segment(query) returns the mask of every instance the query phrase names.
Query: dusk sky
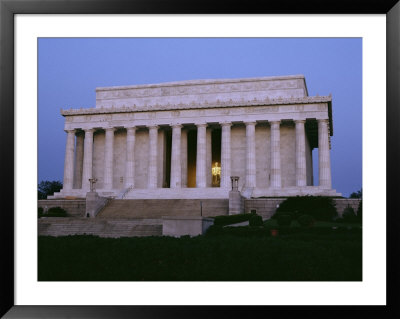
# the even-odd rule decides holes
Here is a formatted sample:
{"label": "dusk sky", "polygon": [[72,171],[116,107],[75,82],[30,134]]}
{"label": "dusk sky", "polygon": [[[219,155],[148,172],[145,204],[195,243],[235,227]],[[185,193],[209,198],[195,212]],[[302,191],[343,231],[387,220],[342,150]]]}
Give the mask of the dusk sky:
{"label": "dusk sky", "polygon": [[[64,118],[60,113],[61,108],[86,108],[95,107],[95,87],[143,84],[199,79],[219,79],[290,75],[304,74],[309,96],[332,94],[333,130],[331,157],[332,177],[332,187],[347,197],[351,193],[361,189],[362,185],[362,38],[92,38],[40,38],[38,54],[38,182],[45,180],[63,180],[63,174],[66,134],[63,130]],[[314,182],[318,184],[318,157],[316,148],[313,152],[314,166]]]}

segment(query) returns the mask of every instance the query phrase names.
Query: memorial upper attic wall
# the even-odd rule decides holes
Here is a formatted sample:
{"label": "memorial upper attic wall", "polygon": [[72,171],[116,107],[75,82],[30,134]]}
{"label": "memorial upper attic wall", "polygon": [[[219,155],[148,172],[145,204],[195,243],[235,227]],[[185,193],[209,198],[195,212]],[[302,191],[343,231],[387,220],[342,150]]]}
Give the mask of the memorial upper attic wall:
{"label": "memorial upper attic wall", "polygon": [[294,75],[292,76],[267,77],[236,79],[202,80],[194,80],[156,84],[125,86],[105,87],[96,88],[96,108],[117,108],[137,106],[138,108],[150,105],[157,105],[164,106],[195,103],[200,104],[214,104],[232,101],[243,102],[255,100],[298,98],[307,97],[308,95],[305,79],[303,75]]}

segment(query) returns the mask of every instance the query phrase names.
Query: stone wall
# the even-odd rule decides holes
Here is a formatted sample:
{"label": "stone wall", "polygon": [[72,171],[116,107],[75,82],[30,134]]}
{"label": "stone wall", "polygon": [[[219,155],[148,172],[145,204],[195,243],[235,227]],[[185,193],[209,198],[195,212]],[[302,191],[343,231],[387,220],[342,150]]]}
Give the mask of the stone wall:
{"label": "stone wall", "polygon": [[86,235],[92,235],[102,237],[118,238],[121,237],[152,236],[162,236],[162,221],[149,219],[145,220],[120,220],[116,219],[108,220],[92,218],[42,218],[38,220],[38,236],[51,236]]}
{"label": "stone wall", "polygon": [[257,214],[262,216],[264,220],[265,219],[269,219],[275,212],[278,204],[279,204],[286,199],[284,198],[270,198],[266,199],[245,199],[244,203],[245,209],[245,213],[250,213],[254,210],[255,210]]}
{"label": "stone wall", "polygon": [[96,217],[105,219],[120,218],[134,219],[141,218],[161,218],[164,216],[198,216],[209,217],[221,215],[228,215],[229,209],[229,203],[228,199],[144,199],[126,199],[122,200],[116,199],[110,202]]}
{"label": "stone wall", "polygon": [[70,216],[78,217],[82,217],[85,215],[86,207],[86,201],[84,200],[38,200],[38,207],[42,207],[45,211],[52,207],[60,207],[66,210],[67,214]]}
{"label": "stone wall", "polygon": [[[275,212],[277,208],[277,205],[284,201],[287,198],[266,198],[262,199],[245,199],[245,213],[249,213],[255,209],[257,214],[262,216],[265,219],[269,219]],[[334,200],[337,210],[339,216],[341,216],[345,208],[349,205],[357,212],[358,207],[360,199],[335,198]]]}
{"label": "stone wall", "polygon": [[339,215],[341,216],[344,210],[347,206],[348,205],[354,209],[355,213],[357,213],[357,211],[359,204],[360,200],[358,199],[335,199],[336,207]]}

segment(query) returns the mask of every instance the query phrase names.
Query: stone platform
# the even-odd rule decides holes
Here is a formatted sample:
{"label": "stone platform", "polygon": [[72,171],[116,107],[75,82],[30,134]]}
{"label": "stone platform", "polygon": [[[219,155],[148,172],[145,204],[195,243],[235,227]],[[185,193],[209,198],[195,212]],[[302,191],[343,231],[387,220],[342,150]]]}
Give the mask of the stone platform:
{"label": "stone platform", "polygon": [[177,200],[171,199],[114,199],[101,211],[99,213],[96,218],[105,219],[124,218],[128,219],[143,218],[161,218],[165,216],[177,216],[181,217],[194,216],[201,216],[206,217],[211,216],[224,215],[228,215],[228,199],[206,199],[202,200],[198,199],[181,199]]}
{"label": "stone platform", "polygon": [[[95,189],[100,196],[124,199],[216,199],[229,198],[229,192],[232,188],[210,187],[204,188],[181,188],[177,189],[165,188],[158,188],[150,189],[146,188],[118,189],[109,190],[101,189]],[[247,198],[269,197],[302,196],[308,195],[313,196],[326,196],[339,197],[343,194],[335,192],[336,190],[318,186],[305,186],[301,187],[292,186],[283,188],[264,188],[260,187],[248,188],[242,187],[241,191],[243,196]],[[74,189],[67,192],[60,192],[48,197],[50,199],[61,199],[67,196],[86,197],[86,192],[80,189]]]}

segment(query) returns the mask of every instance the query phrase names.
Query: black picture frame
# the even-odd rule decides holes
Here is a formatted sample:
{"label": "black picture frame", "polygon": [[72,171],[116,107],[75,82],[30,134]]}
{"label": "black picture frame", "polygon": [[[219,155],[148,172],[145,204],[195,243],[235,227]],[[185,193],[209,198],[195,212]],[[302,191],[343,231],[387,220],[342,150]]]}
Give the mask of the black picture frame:
{"label": "black picture frame", "polygon": [[[184,1],[140,0],[136,1],[122,0],[54,0],[50,1],[0,0],[1,41],[0,60],[0,178],[2,190],[2,206],[0,212],[0,238],[1,242],[0,275],[0,314],[6,318],[193,318],[215,316],[220,318],[231,317],[247,317],[258,312],[264,316],[272,316],[304,318],[316,317],[333,318],[348,318],[358,316],[370,316],[374,318],[400,318],[398,286],[400,284],[399,277],[398,245],[399,241],[399,208],[397,204],[400,156],[399,151],[400,121],[400,3],[396,0],[385,1],[379,0],[352,0],[302,1],[296,0],[272,1],[259,3],[251,1],[235,3],[227,1]],[[144,14],[148,13],[157,14],[220,14],[224,13],[269,14],[300,14],[304,13],[323,14],[386,14],[387,22],[387,108],[387,141],[387,173],[387,306],[244,306],[240,307],[206,306],[71,306],[14,306],[14,141],[14,19],[16,14],[40,14],[114,14],[127,13]]]}

